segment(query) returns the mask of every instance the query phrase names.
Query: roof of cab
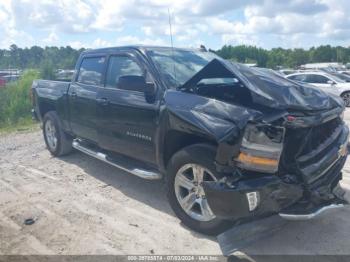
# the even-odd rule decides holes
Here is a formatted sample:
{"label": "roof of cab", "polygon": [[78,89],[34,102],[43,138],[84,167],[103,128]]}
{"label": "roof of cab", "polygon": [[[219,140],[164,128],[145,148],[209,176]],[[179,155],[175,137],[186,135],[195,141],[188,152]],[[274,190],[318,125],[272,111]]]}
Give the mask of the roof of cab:
{"label": "roof of cab", "polygon": [[142,52],[149,50],[197,50],[199,49],[183,48],[179,48],[175,47],[173,48],[169,46],[159,46],[141,45],[128,45],[130,46],[110,47],[95,49],[89,49],[84,51],[83,54],[103,53],[109,53],[121,51],[134,50],[138,50]]}

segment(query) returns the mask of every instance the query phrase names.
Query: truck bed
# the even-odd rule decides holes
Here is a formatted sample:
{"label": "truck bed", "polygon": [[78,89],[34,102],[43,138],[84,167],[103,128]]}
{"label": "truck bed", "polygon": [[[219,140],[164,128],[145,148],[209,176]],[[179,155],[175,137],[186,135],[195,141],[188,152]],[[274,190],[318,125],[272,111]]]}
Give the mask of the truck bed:
{"label": "truck bed", "polygon": [[33,84],[33,88],[36,90],[36,94],[40,97],[44,97],[55,100],[63,95],[67,93],[70,83],[71,82],[59,81],[44,80],[38,79],[40,80],[34,80]]}
{"label": "truck bed", "polygon": [[[65,120],[67,117],[67,101],[68,103],[67,95],[70,84],[70,82],[59,81],[43,80],[33,80],[32,90],[34,103],[34,112],[35,118],[41,120],[45,113],[51,110],[55,110],[59,114],[61,118]],[[64,121],[65,128],[68,128],[68,124]]]}

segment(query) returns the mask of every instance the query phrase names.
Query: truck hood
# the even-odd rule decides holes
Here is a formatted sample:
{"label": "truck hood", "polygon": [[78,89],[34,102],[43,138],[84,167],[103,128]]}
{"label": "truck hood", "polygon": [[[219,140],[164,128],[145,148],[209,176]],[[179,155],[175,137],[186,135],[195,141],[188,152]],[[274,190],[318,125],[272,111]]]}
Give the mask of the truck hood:
{"label": "truck hood", "polygon": [[223,59],[213,59],[195,75],[179,88],[181,89],[190,90],[196,87],[196,85],[201,79],[220,78],[237,78],[250,92],[252,97],[253,103],[271,108],[285,110],[289,109],[292,110],[313,111],[328,110],[333,108],[342,106],[341,101],[332,97],[320,90],[294,82],[276,74],[265,72],[261,70],[250,68],[241,64],[233,63]]}

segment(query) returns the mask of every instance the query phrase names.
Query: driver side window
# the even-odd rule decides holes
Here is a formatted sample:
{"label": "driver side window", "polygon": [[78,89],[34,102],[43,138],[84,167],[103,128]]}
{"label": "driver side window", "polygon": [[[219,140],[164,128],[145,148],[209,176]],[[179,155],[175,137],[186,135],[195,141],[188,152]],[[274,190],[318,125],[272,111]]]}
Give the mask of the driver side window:
{"label": "driver side window", "polygon": [[119,77],[127,75],[139,76],[143,76],[143,72],[139,65],[131,58],[127,56],[111,56],[108,63],[108,68],[106,76],[106,87],[111,88],[119,88],[118,85]]}
{"label": "driver side window", "polygon": [[312,83],[323,84],[327,84],[327,83],[329,79],[327,77],[320,75],[311,74],[307,76],[307,82]]}

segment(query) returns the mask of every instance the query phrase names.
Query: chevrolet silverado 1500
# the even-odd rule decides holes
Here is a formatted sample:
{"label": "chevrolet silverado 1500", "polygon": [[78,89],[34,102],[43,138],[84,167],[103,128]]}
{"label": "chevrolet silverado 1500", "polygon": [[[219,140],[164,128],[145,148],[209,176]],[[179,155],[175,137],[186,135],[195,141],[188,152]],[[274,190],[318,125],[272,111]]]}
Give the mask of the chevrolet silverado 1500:
{"label": "chevrolet silverado 1500", "polygon": [[274,214],[290,219],[309,219],[327,209],[345,205],[344,194],[339,185],[342,175],[341,170],[346,160],[349,131],[342,118],[344,109],[343,102],[338,98],[265,70],[251,68],[224,60],[209,51],[160,47],[131,46],[84,51],[78,60],[71,83],[40,80],[34,81],[32,87],[34,103],[32,114],[42,122],[44,139],[48,149],[55,157],[67,154],[74,148],[134,175],[147,179],[164,179],[170,204],[176,215],[190,228],[206,234],[218,234],[233,223],[240,223]]}

